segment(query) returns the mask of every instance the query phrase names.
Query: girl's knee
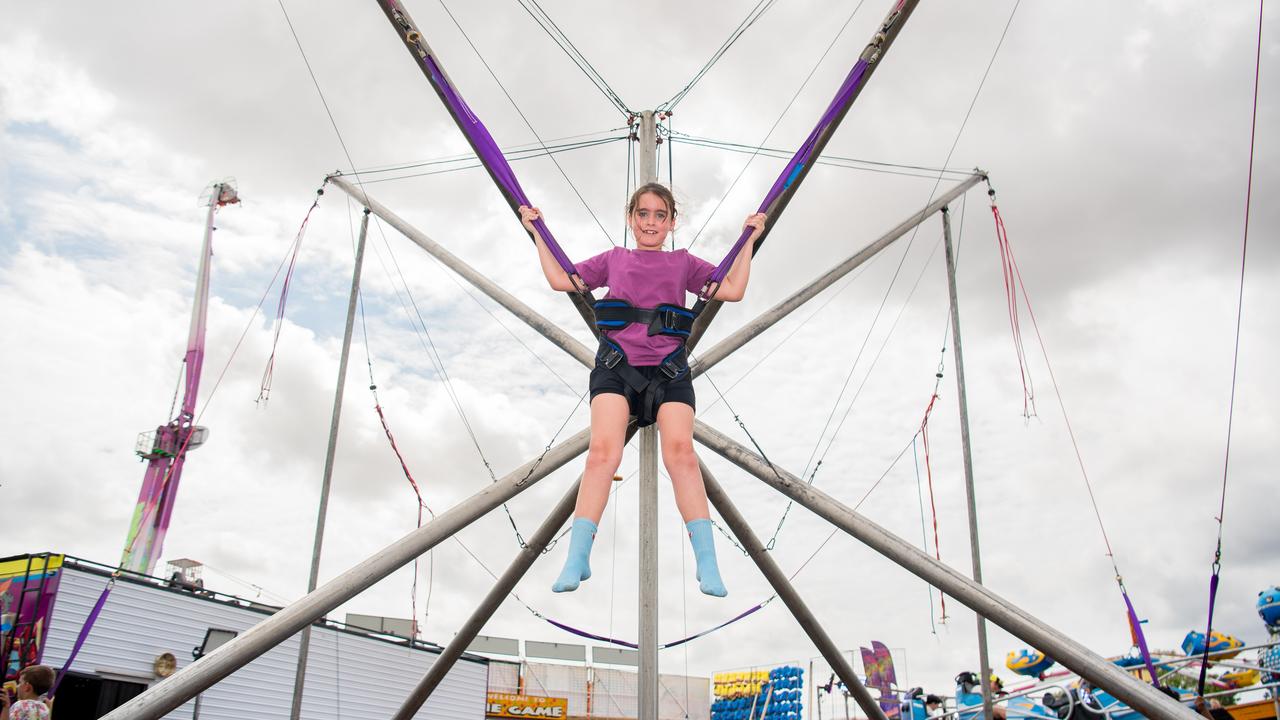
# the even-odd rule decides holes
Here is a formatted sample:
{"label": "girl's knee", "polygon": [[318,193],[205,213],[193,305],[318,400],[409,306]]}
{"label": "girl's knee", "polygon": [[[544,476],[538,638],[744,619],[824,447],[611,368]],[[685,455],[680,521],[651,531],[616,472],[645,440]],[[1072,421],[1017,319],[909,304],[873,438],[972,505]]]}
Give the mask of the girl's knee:
{"label": "girl's knee", "polygon": [[593,439],[590,443],[586,463],[591,466],[603,468],[613,472],[620,465],[623,447],[619,444],[606,441],[597,441]]}
{"label": "girl's knee", "polygon": [[696,465],[697,459],[691,438],[678,438],[662,442],[662,453],[664,461],[668,466],[675,465],[679,466]]}

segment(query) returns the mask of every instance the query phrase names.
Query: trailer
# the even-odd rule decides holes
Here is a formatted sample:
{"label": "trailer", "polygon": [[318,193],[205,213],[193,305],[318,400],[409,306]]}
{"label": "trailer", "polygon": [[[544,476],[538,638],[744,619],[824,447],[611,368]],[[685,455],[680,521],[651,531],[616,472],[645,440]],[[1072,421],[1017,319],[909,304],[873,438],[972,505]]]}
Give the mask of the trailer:
{"label": "trailer", "polygon": [[[97,603],[110,584],[110,592],[55,696],[55,718],[97,718],[164,680],[222,642],[254,626],[279,608],[211,591],[190,583],[124,572],[112,579],[115,568],[51,552],[0,558],[0,649],[6,680],[21,667],[36,663],[62,668]],[[409,638],[377,633],[326,620],[313,624],[301,716],[310,720],[391,716],[439,656],[442,646]],[[164,717],[180,720],[238,720],[245,717],[287,719],[290,714],[299,643],[296,635]],[[485,717],[488,659],[465,653],[414,718],[481,720]]]}

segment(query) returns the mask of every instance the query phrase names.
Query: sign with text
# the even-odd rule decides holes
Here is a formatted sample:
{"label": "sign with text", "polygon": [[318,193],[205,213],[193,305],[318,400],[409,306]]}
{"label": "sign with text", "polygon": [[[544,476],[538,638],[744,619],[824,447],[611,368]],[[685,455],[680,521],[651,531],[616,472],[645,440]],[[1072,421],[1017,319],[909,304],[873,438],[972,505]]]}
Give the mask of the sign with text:
{"label": "sign with text", "polygon": [[568,699],[566,698],[498,693],[488,693],[486,716],[500,718],[545,718],[562,719],[568,717]]}

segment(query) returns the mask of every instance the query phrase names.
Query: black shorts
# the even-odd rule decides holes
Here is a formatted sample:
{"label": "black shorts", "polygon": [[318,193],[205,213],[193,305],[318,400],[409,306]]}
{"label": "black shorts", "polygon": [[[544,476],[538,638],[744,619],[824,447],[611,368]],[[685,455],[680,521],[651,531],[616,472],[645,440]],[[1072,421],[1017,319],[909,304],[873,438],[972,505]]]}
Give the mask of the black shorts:
{"label": "black shorts", "polygon": [[[643,399],[641,393],[630,387],[618,373],[608,368],[598,365],[591,371],[589,385],[591,400],[601,393],[608,393],[622,395],[627,399],[632,415],[638,415],[640,410],[639,406]],[[696,409],[695,396],[691,375],[687,370],[680,378],[670,381],[666,387],[663,402],[680,402]],[[659,366],[637,366],[633,368],[648,380],[661,373]]]}

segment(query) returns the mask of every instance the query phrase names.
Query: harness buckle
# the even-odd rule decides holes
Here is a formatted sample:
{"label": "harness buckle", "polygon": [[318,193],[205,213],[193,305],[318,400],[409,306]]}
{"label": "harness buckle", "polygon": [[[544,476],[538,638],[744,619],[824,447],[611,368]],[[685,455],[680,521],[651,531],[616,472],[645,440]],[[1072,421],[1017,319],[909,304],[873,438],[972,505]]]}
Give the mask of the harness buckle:
{"label": "harness buckle", "polygon": [[610,370],[614,369],[624,357],[623,352],[619,349],[611,344],[602,344],[597,354],[597,362]]}
{"label": "harness buckle", "polygon": [[686,357],[682,348],[667,356],[659,366],[660,371],[670,380],[675,380],[686,372],[688,368]]}
{"label": "harness buckle", "polygon": [[648,335],[669,335],[681,337],[687,336],[692,327],[693,318],[686,309],[671,305],[662,305],[653,309],[648,326]]}

